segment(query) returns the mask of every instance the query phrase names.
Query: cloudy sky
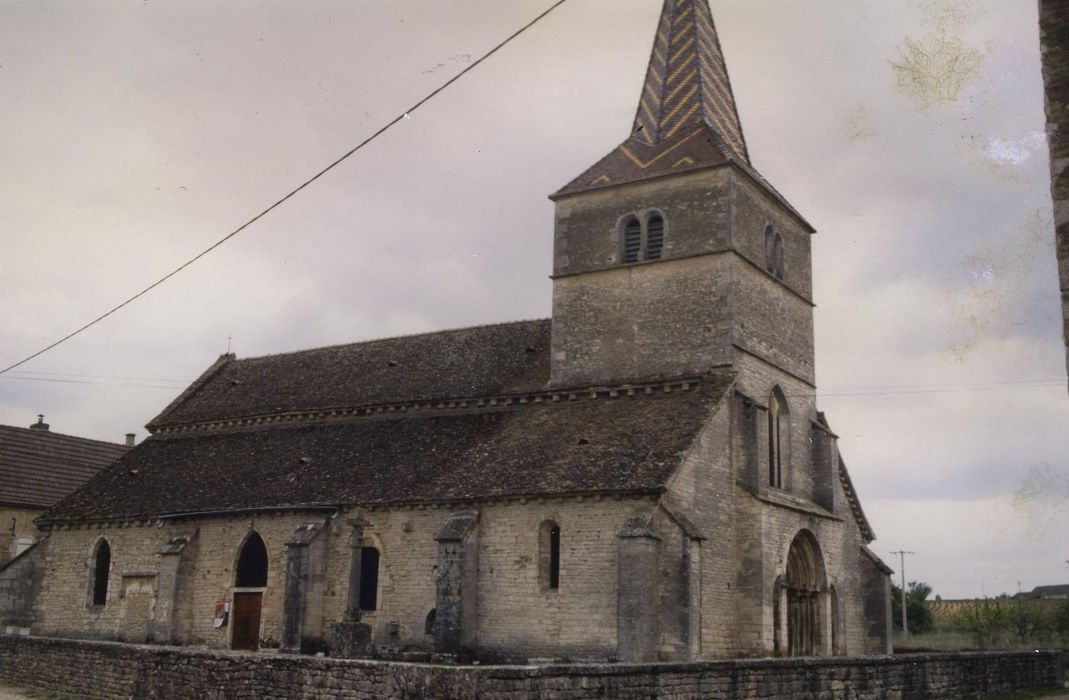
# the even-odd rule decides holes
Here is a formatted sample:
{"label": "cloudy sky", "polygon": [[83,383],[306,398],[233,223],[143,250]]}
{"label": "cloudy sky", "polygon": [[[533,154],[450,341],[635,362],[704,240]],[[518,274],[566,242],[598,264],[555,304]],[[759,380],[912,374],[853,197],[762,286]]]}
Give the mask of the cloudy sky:
{"label": "cloudy sky", "polygon": [[[876,551],[898,569],[892,550],[908,549],[907,578],[929,581],[943,597],[979,596],[1069,581],[1069,409],[1051,224],[1035,0],[711,0],[755,166],[813,223],[819,394],[877,534]],[[549,6],[551,0],[270,0],[105,2],[0,0],[0,237],[0,367],[12,364],[68,333],[152,282],[239,225],[339,156]],[[627,136],[660,7],[658,0],[569,0],[535,28],[317,183],[186,271],[93,328],[0,378],[0,424],[29,425],[40,412],[56,431],[118,441],[141,428],[223,351],[248,356],[410,333],[549,315],[552,205],[546,198]]]}

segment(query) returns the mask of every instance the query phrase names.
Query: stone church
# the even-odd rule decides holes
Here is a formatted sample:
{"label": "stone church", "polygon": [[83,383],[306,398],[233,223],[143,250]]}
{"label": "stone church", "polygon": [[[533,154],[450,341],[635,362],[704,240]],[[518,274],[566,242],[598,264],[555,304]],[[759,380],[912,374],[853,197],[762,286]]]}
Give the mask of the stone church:
{"label": "stone church", "polygon": [[889,570],[866,546],[874,539],[827,419],[816,409],[810,238],[815,229],[753,168],[707,0],[665,0],[632,130],[622,144],[555,194],[552,318],[402,337],[246,359],[224,354],[147,426],[152,436],[38,520],[49,537],[34,549],[45,575],[34,609],[33,633],[226,648],[416,658],[423,653],[501,661],[533,658],[670,661],[739,656],[872,654],[889,651]]}

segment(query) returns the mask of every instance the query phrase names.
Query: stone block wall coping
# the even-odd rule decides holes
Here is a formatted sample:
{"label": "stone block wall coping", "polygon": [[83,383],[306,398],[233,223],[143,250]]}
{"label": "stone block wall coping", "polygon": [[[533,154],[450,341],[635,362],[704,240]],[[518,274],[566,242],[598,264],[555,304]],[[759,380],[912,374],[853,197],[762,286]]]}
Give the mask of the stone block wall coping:
{"label": "stone block wall coping", "polygon": [[165,646],[133,645],[116,642],[5,635],[0,636],[0,680],[53,693],[104,700],[115,697],[202,698],[245,697],[367,698],[371,697],[476,699],[575,698],[590,696],[668,698],[675,700],[701,700],[707,697],[794,698],[800,691],[813,700],[881,700],[890,697],[912,700],[973,696],[980,692],[1056,687],[1061,681],[1062,651],[915,654],[895,656],[772,659],[731,659],[686,663],[552,663],[544,665],[458,665],[352,659]]}

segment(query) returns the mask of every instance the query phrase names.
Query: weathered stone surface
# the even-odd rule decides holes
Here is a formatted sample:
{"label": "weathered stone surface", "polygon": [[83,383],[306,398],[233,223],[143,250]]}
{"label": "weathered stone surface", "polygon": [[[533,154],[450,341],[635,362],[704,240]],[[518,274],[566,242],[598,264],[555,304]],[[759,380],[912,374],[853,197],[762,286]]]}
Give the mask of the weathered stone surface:
{"label": "weathered stone surface", "polygon": [[372,650],[372,629],[369,624],[348,620],[331,625],[331,653],[335,656],[342,658],[361,658],[369,656]]}
{"label": "weathered stone surface", "polygon": [[1058,652],[936,654],[831,659],[743,660],[677,664],[607,664],[524,666],[443,666],[286,655],[261,655],[115,643],[0,636],[0,680],[45,692],[91,699],[134,698],[190,698],[421,698],[449,700],[551,698],[630,697],[699,700],[712,697],[798,700],[911,700],[948,699],[1008,691],[1058,687],[1062,663]]}
{"label": "weathered stone surface", "polygon": [[37,619],[33,606],[41,586],[44,571],[45,555],[49,541],[49,537],[39,541],[17,558],[6,563],[0,572],[0,624],[4,627],[29,628]]}

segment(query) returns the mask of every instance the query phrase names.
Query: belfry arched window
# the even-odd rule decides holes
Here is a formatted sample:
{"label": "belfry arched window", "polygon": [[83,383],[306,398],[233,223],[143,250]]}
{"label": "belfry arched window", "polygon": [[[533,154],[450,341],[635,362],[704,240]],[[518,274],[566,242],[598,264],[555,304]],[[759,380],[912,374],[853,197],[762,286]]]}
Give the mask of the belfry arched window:
{"label": "belfry arched window", "polygon": [[641,249],[641,225],[639,221],[636,217],[629,217],[624,226],[624,263],[633,263],[639,260]]}
{"label": "belfry arched window", "polygon": [[780,387],[775,387],[770,394],[768,402],[768,453],[769,485],[778,488],[782,488],[784,483],[784,472],[789,466],[790,438],[790,411],[785,397]]}
{"label": "belfry arched window", "polygon": [[630,214],[621,221],[622,231],[622,244],[621,259],[624,264],[629,264],[644,261],[657,260],[662,257],[666,230],[666,222],[664,216],[656,210],[644,215],[640,220],[640,215]]}
{"label": "belfry arched window", "polygon": [[784,244],[782,236],[777,232],[775,236],[773,247],[774,276],[780,280],[784,280]]}
{"label": "belfry arched window", "polygon": [[645,259],[650,260],[659,259],[663,248],[664,228],[664,220],[661,215],[655,213],[649,217],[647,221],[646,252]]}
{"label": "belfry arched window", "polygon": [[767,272],[774,274],[774,249],[775,233],[771,225],[768,225],[765,230],[765,267]]}
{"label": "belfry arched window", "polygon": [[770,224],[765,230],[765,260],[766,270],[776,278],[782,280],[784,279],[784,242],[781,234],[776,231]]}
{"label": "belfry arched window", "polygon": [[111,553],[110,546],[106,539],[101,539],[97,545],[93,560],[93,570],[92,605],[105,605],[107,601],[108,581],[110,575],[111,559]]}

